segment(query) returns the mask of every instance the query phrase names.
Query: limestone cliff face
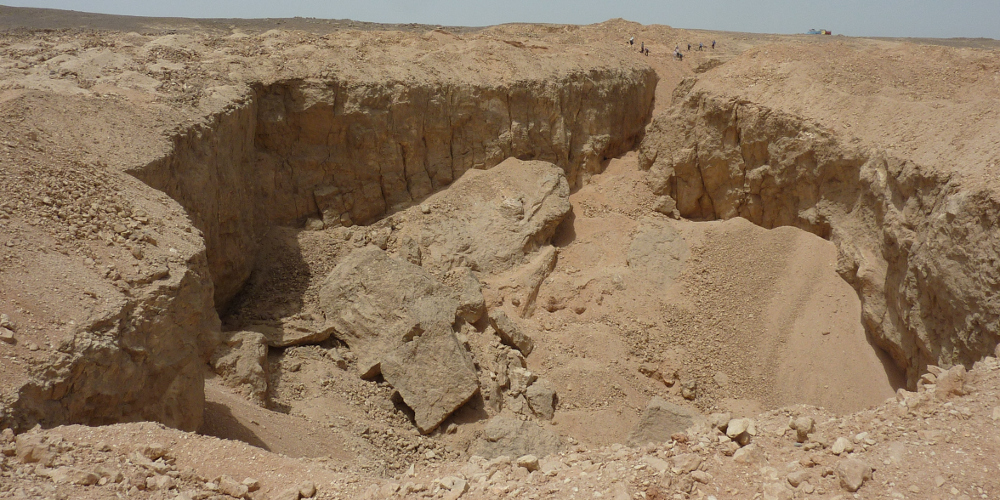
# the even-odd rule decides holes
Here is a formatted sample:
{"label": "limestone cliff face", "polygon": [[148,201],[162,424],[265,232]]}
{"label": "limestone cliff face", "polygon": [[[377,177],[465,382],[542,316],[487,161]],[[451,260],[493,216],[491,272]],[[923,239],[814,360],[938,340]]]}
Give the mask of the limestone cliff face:
{"label": "limestone cliff face", "polygon": [[46,426],[73,423],[104,425],[118,422],[149,420],[184,430],[195,431],[201,425],[204,402],[203,366],[218,340],[219,320],[212,307],[211,285],[202,253],[186,268],[175,269],[176,275],[168,276],[139,290],[139,296],[123,300],[105,316],[81,327],[71,340],[63,343],[47,362],[33,368],[29,382],[21,387],[12,408],[15,424],[25,429],[38,422]]}
{"label": "limestone cliff face", "polygon": [[388,212],[401,209],[450,184],[469,169],[489,169],[509,157],[553,162],[564,170],[571,185],[579,185],[600,169],[602,160],[622,154],[636,145],[651,115],[657,77],[651,69],[595,69],[542,79],[490,85],[455,82],[386,81],[377,83],[336,80],[293,80],[258,86],[244,104],[175,139],[174,153],[132,172],[137,177],[181,202],[205,237],[217,308],[224,308],[250,275],[259,240],[271,224],[289,224],[311,216],[322,217],[327,225],[369,223]]}
{"label": "limestone cliff face", "polygon": [[857,289],[863,305],[863,321],[872,339],[892,356],[913,385],[928,363],[943,366],[970,364],[991,352],[1000,339],[1000,231],[994,223],[1000,215],[1000,197],[994,192],[965,189],[960,180],[877,150],[862,151],[839,142],[838,138],[804,120],[743,101],[697,92],[682,98],[670,113],[653,120],[640,147],[640,164],[649,171],[654,190],[674,198],[681,216],[697,219],[742,217],[768,228],[790,224],[831,240],[839,247],[839,273]]}

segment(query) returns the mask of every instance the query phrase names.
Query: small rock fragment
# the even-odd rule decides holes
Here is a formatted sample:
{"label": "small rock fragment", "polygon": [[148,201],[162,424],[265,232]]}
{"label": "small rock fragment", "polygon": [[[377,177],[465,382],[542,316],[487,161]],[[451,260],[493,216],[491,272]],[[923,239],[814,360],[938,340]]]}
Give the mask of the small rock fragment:
{"label": "small rock fragment", "polygon": [[703,484],[707,484],[713,479],[712,475],[706,472],[698,470],[693,470],[690,475],[693,479],[698,482]]}
{"label": "small rock fragment", "polygon": [[750,464],[756,464],[763,461],[763,452],[758,448],[756,444],[750,444],[737,450],[733,454],[733,460],[739,463]]}
{"label": "small rock fragment", "polygon": [[872,468],[864,462],[853,458],[843,460],[837,464],[835,471],[841,482],[841,486],[849,492],[855,492],[862,486],[865,481],[872,478]]}
{"label": "small rock fragment", "polygon": [[792,427],[796,432],[796,442],[802,443],[808,440],[808,435],[813,431],[814,425],[814,420],[810,417],[799,417],[793,421]]}
{"label": "small rock fragment", "polygon": [[681,474],[690,472],[696,470],[701,465],[702,459],[700,456],[694,453],[685,453],[672,457],[672,471],[676,474]]}
{"label": "small rock fragment", "polygon": [[793,487],[797,487],[801,484],[809,479],[809,472],[800,470],[790,473],[786,478],[789,484]]}
{"label": "small rock fragment", "polygon": [[[300,489],[297,485],[283,490],[275,496],[274,495],[273,500],[300,500]],[[399,485],[394,483],[389,483],[395,485],[395,490],[388,492],[381,497],[383,498],[387,498],[395,493],[399,489]],[[381,492],[386,491],[388,485],[384,485]]]}
{"label": "small rock fragment", "polygon": [[490,323],[493,327],[503,343],[517,349],[525,356],[529,355],[533,349],[534,344],[532,339],[521,331],[519,327],[501,310],[494,310],[489,313]]}
{"label": "small rock fragment", "polygon": [[854,446],[852,442],[848,439],[843,437],[838,437],[831,448],[831,452],[834,454],[839,455],[852,452],[854,450]]}
{"label": "small rock fragment", "polygon": [[722,432],[726,432],[730,420],[732,420],[730,413],[726,412],[724,413],[714,413],[709,416],[709,422],[712,427],[716,428]]}
{"label": "small rock fragment", "polygon": [[313,481],[307,480],[302,483],[299,487],[299,492],[302,498],[311,498],[316,495],[317,491],[317,487]]}
{"label": "small rock fragment", "polygon": [[534,414],[544,419],[549,420],[553,419],[556,402],[556,392],[554,386],[546,380],[537,380],[529,386],[525,392],[526,399],[530,408]]}
{"label": "small rock fragment", "polygon": [[518,466],[526,469],[530,472],[534,471],[539,469],[539,459],[534,455],[524,455],[518,458],[516,462]]}
{"label": "small rock fragment", "polygon": [[682,382],[681,387],[681,394],[683,398],[688,400],[692,400],[696,399],[697,395],[697,380],[689,380]]}
{"label": "small rock fragment", "polygon": [[218,481],[218,489],[221,493],[238,498],[243,498],[248,494],[249,490],[248,486],[236,481],[236,480],[227,475],[222,475]]}

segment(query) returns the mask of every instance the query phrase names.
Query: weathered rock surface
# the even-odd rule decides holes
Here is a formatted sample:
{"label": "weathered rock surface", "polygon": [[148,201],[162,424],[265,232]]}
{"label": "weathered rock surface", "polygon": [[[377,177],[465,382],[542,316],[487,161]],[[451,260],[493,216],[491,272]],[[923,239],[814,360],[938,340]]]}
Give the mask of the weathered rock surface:
{"label": "weathered rock surface", "polygon": [[431,207],[429,214],[414,214],[400,232],[399,239],[411,238],[419,244],[422,266],[435,273],[441,273],[457,267],[468,267],[477,272],[500,272],[524,263],[527,257],[550,241],[558,225],[570,211],[569,186],[563,170],[551,163],[540,161],[525,161],[509,158],[490,170],[469,170],[446,190],[433,195],[421,205]]}
{"label": "weathered rock surface", "polygon": [[531,421],[525,421],[509,416],[501,415],[491,419],[484,428],[482,436],[470,448],[470,453],[490,459],[504,455],[511,457],[518,457],[526,455],[533,455],[537,457],[543,457],[561,451],[563,446],[559,436]]}
{"label": "weathered rock surface", "polygon": [[841,482],[841,486],[846,490],[850,492],[854,492],[861,488],[864,482],[872,478],[872,468],[860,459],[849,458],[839,462],[835,469],[837,475]]}
{"label": "weathered rock surface", "polygon": [[401,395],[404,401],[415,413],[415,422],[421,433],[428,433],[434,430],[446,417],[469,400],[479,389],[477,374],[471,358],[450,329],[431,329],[384,355],[381,361],[381,370],[384,377]]}
{"label": "weathered rock surface", "polygon": [[516,323],[502,310],[494,310],[489,313],[490,324],[503,343],[517,349],[525,356],[529,355],[534,347],[534,343],[530,336],[526,335]]}
{"label": "weathered rock surface", "polygon": [[668,402],[658,397],[654,397],[648,404],[639,423],[629,436],[629,442],[638,445],[649,443],[661,443],[670,440],[673,434],[683,432],[704,419],[697,411]]}
{"label": "weathered rock surface", "polygon": [[[640,165],[649,171],[654,192],[672,197],[681,216],[696,219],[743,217],[766,228],[791,225],[832,240],[839,247],[839,272],[859,293],[866,330],[906,373],[912,389],[926,365],[967,365],[990,353],[1000,340],[1000,308],[993,283],[1000,281],[1000,271],[994,264],[1000,244],[998,229],[984,226],[978,221],[995,219],[1000,211],[995,195],[984,186],[981,191],[963,191],[957,177],[944,172],[950,166],[922,165],[877,149],[864,150],[842,142],[828,131],[791,115],[741,100],[696,90],[684,95],[672,111],[653,120],[640,149]],[[961,251],[956,253],[957,241],[963,241]]]}
{"label": "weathered rock surface", "polygon": [[[178,138],[171,153],[133,172],[138,178],[178,200],[192,215],[195,225],[204,233],[219,307],[225,307],[250,275],[260,240],[271,224],[287,224],[320,213],[326,227],[370,222],[386,212],[424,198],[461,178],[466,171],[492,168],[511,156],[557,163],[573,186],[600,170],[600,160],[622,154],[637,140],[651,113],[656,76],[650,68],[566,69],[552,78],[482,82],[463,70],[464,81],[436,81],[421,74],[422,83],[397,76],[354,80],[295,78],[270,84],[241,96],[245,104],[211,118],[210,123]],[[206,185],[227,185],[225,201],[215,191],[202,189]],[[521,200],[525,217],[534,221],[530,199]],[[415,67],[400,67],[403,72],[420,73]]]}
{"label": "weathered rock surface", "polygon": [[550,421],[553,418],[557,401],[557,397],[556,390],[552,383],[544,379],[540,379],[532,383],[525,391],[525,397],[532,412],[537,416]]}
{"label": "weathered rock surface", "polygon": [[297,319],[284,319],[268,323],[255,323],[246,325],[245,329],[262,334],[268,345],[272,347],[286,347],[300,345],[320,343],[329,338],[333,330],[328,326],[310,321],[305,321]]}
{"label": "weathered rock surface", "polygon": [[[109,286],[99,289],[106,294],[106,302],[86,316],[48,352],[38,350],[38,361],[25,375],[24,381],[10,398],[6,415],[0,415],[0,421],[25,429],[35,424],[78,423],[96,425],[129,420],[155,420],[170,426],[193,431],[201,425],[204,402],[203,368],[219,339],[220,321],[212,305],[212,289],[202,247],[193,241],[191,246],[177,244],[187,255],[189,259],[177,258],[161,268],[148,268],[151,274],[137,278],[127,296]],[[147,258],[155,259],[154,250],[148,250]],[[30,350],[35,343],[25,343]]]}
{"label": "weathered rock surface", "polygon": [[408,341],[426,333],[450,332],[460,305],[453,292],[420,267],[392,257],[376,246],[370,245],[352,252],[328,275],[320,293],[320,306],[325,313],[328,326],[333,329],[337,338],[345,342],[358,357],[358,367],[361,375],[366,378],[378,375],[383,357]]}
{"label": "weathered rock surface", "polygon": [[220,375],[227,386],[234,388],[255,402],[262,405],[266,402],[268,385],[268,364],[267,360],[268,344],[267,340],[261,333],[249,331],[225,332],[222,344],[217,348],[211,359],[211,363],[216,373]]}

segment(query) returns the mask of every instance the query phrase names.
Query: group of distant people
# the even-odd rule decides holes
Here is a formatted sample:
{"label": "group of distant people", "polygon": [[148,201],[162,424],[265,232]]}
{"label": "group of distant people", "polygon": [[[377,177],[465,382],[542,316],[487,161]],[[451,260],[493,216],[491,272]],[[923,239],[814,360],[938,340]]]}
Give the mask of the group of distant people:
{"label": "group of distant people", "polygon": [[[674,57],[679,60],[682,60],[684,55],[679,45],[676,45],[674,52]],[[644,42],[641,42],[640,47],[640,53],[649,56],[649,49],[646,47]],[[698,42],[698,49],[699,51],[704,49],[705,45],[704,43]],[[629,39],[628,43],[630,46],[634,46],[634,36]],[[716,45],[716,40],[712,40],[710,46],[714,51]],[[687,50],[690,51],[692,47],[691,43],[687,43]]]}
{"label": "group of distant people", "polygon": [[[641,42],[640,51],[640,53],[644,54],[645,56],[649,56],[649,49],[645,46],[644,42]],[[630,46],[634,46],[634,36],[630,38],[629,42],[628,42]]]}
{"label": "group of distant people", "polygon": [[[674,55],[677,60],[682,60],[684,55],[679,45],[675,46]],[[698,47],[699,51],[704,49],[704,43],[699,42]],[[711,48],[714,50],[716,46],[716,42],[714,39],[711,43]],[[692,47],[691,43],[687,43],[687,51],[690,51]]]}

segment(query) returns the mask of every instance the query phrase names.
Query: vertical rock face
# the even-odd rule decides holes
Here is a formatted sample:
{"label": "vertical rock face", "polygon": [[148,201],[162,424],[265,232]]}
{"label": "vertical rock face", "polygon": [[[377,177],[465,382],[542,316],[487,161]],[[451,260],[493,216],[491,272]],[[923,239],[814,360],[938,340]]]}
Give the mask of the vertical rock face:
{"label": "vertical rock face", "polygon": [[271,224],[290,224],[311,215],[321,216],[326,226],[369,222],[386,213],[412,204],[452,183],[470,169],[489,169],[509,157],[546,161],[559,165],[572,187],[601,170],[601,160],[624,153],[638,141],[651,114],[657,76],[652,70],[594,69],[540,79],[491,84],[452,82],[362,82],[339,80],[293,80],[258,86],[242,106],[226,112],[176,138],[173,154],[131,172],[146,183],[165,192],[183,205],[205,237],[212,276],[216,285],[215,304],[222,310],[250,275],[259,240]]}
{"label": "vertical rock face", "polygon": [[204,402],[203,366],[218,341],[219,320],[212,306],[212,285],[202,249],[187,262],[146,285],[133,288],[132,297],[122,297],[96,319],[79,326],[71,337],[62,342],[48,360],[33,367],[28,380],[20,389],[10,409],[12,422],[21,427],[75,423],[98,425],[127,421],[151,420],[184,430],[194,431],[201,425]]}
{"label": "vertical rock face", "polygon": [[869,334],[907,373],[911,387],[927,364],[947,366],[971,363],[990,352],[1000,339],[1000,301],[996,283],[1000,282],[1000,269],[994,264],[1000,253],[1000,231],[993,222],[1000,216],[1000,199],[995,192],[963,188],[955,177],[878,151],[862,152],[839,143],[831,134],[796,118],[748,103],[698,92],[685,97],[671,114],[658,117],[650,126],[640,150],[641,165],[650,171],[653,190],[674,199],[681,216],[697,219],[742,217],[767,228],[790,224],[831,240],[839,247],[839,272],[858,292],[863,305],[863,320]]}

